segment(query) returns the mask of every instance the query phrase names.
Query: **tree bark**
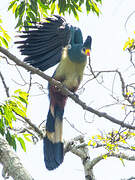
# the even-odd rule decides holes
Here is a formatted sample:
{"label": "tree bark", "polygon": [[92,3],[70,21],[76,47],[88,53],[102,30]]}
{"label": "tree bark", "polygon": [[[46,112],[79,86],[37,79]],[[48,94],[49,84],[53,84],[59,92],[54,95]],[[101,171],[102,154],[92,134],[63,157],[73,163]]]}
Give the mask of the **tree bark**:
{"label": "tree bark", "polygon": [[34,178],[32,178],[32,177],[23,166],[18,157],[13,151],[5,139],[0,135],[0,162],[3,166],[3,177],[10,176],[15,180],[34,180]]}
{"label": "tree bark", "polygon": [[[64,153],[66,153],[70,151],[71,152],[79,157],[80,157],[81,160],[84,168],[84,172],[85,180],[95,180],[95,177],[93,171],[93,167],[91,167],[91,162],[89,152],[88,145],[84,144],[85,140],[84,142],[84,137],[82,136],[78,136],[76,137],[70,141],[66,142],[65,142],[64,146],[65,144],[64,149]],[[82,145],[80,145],[81,142]],[[79,146],[78,144],[79,143]]]}

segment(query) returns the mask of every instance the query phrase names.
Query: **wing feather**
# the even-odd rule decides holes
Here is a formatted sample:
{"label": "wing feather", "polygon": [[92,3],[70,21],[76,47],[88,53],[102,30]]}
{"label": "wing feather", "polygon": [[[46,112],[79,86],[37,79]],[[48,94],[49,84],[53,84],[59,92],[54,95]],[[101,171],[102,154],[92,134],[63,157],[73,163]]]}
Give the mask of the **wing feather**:
{"label": "wing feather", "polygon": [[62,57],[61,56],[62,51],[56,51],[58,52],[53,52],[53,55],[51,56],[48,55],[48,60],[46,57],[46,63],[44,63],[44,55],[41,56],[43,57],[38,58],[37,57],[38,61],[35,61],[35,59],[31,60],[31,58],[30,60],[28,56],[27,58],[26,56],[25,61],[29,63],[35,67],[40,69],[40,70],[44,71],[55,65],[60,61],[58,60]]}
{"label": "wing feather", "polygon": [[69,44],[71,34],[70,31],[70,25],[66,23],[65,19],[60,16],[54,15],[54,17],[52,17],[46,18],[46,22],[35,23],[34,22],[32,26],[27,26],[29,27],[29,31],[22,31],[23,34],[18,35],[22,40],[14,43],[21,45],[17,47],[20,49],[22,55],[26,55],[27,57],[23,61],[27,62],[43,71],[53,66],[58,63],[61,59],[62,51],[65,46]]}

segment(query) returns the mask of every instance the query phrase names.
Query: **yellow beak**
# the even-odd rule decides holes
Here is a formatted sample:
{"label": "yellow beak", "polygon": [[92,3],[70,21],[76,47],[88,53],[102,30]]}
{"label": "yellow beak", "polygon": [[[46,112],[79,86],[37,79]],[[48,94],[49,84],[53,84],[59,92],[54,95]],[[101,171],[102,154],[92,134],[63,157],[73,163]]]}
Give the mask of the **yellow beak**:
{"label": "yellow beak", "polygon": [[90,49],[86,49],[85,52],[86,55],[89,56],[90,56]]}

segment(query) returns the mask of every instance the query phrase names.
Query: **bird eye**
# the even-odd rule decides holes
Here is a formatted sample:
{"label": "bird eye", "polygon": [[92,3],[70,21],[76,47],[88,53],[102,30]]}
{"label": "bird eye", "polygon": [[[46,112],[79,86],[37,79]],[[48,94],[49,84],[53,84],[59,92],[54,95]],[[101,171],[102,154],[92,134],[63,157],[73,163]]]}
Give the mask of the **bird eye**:
{"label": "bird eye", "polygon": [[68,49],[71,49],[71,44],[68,44]]}

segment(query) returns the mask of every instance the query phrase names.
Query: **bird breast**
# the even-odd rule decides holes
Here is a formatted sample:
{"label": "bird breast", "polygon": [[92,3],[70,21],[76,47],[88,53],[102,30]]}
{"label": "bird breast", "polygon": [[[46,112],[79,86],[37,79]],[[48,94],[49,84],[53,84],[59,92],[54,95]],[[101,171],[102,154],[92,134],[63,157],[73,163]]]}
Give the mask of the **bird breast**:
{"label": "bird breast", "polygon": [[71,61],[67,55],[67,51],[65,50],[64,50],[60,63],[57,68],[56,71],[54,78],[62,82],[68,89],[72,91],[76,91],[81,81],[83,76],[83,72],[86,64],[86,61],[81,63],[73,62]]}

